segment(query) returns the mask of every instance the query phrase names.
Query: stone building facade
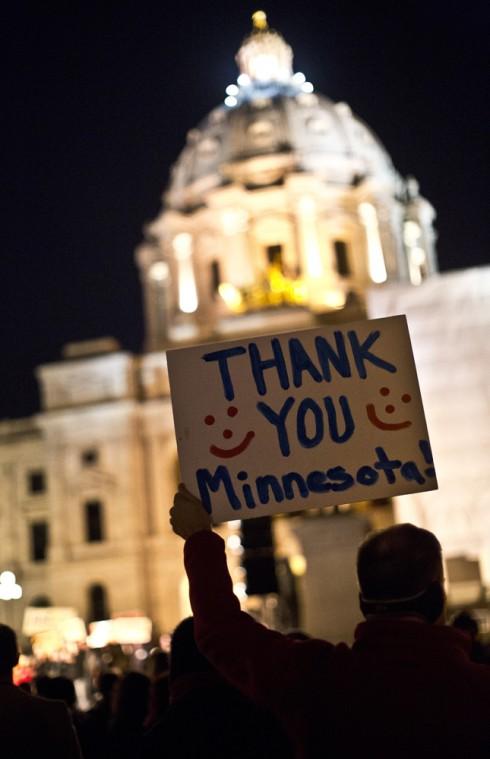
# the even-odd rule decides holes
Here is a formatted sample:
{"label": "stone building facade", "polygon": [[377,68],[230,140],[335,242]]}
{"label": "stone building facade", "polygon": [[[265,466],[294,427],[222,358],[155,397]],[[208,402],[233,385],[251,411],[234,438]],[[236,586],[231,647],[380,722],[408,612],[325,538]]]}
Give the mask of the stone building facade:
{"label": "stone building facade", "polygon": [[[179,540],[170,533],[167,511],[179,476],[164,352],[168,348],[207,340],[293,329],[366,316],[366,291],[400,282],[415,286],[436,271],[432,205],[418,194],[417,182],[400,177],[377,136],[343,103],[334,103],[318,93],[300,72],[293,73],[291,48],[256,15],[252,32],[244,41],[236,57],[240,72],[236,84],[228,86],[226,100],[188,133],[186,144],[172,171],[160,215],[145,228],[145,239],[135,252],[144,294],[146,326],[145,354],[133,357],[108,340],[66,346],[63,361],[38,368],[43,407],[35,418],[0,424],[0,541],[2,566],[15,572],[24,589],[23,599],[15,604],[16,626],[20,628],[22,609],[33,602],[75,607],[86,622],[137,609],[150,617],[159,631],[170,631],[188,609]],[[371,507],[363,518],[351,514],[353,529],[319,517],[316,526],[277,520],[275,526],[277,558],[297,580],[303,607],[302,621],[312,633],[338,638],[351,632],[351,616],[340,629],[330,629],[320,613],[329,595],[325,575],[346,569],[351,596],[355,600],[350,533],[356,541],[369,524],[390,520],[382,508]],[[232,523],[224,528],[237,594],[245,600],[239,526]],[[335,551],[335,566],[319,554],[317,542],[323,530]],[[339,541],[331,539],[338,528]]]}

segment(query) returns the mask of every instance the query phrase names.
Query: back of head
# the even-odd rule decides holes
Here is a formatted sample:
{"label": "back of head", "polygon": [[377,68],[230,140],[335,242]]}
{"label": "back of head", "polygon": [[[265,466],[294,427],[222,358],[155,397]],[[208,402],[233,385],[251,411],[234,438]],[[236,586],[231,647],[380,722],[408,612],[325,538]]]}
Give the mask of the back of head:
{"label": "back of head", "polygon": [[18,660],[18,649],[15,631],[7,625],[0,624],[0,676],[4,677],[9,676],[13,669],[16,665]]}
{"label": "back of head", "polygon": [[113,672],[105,672],[100,674],[97,680],[97,689],[102,697],[103,701],[108,701],[112,698],[114,690],[116,686],[119,681],[119,675]]}
{"label": "back of head", "polygon": [[361,609],[366,616],[384,614],[408,615],[414,614],[434,623],[441,615],[444,605],[442,554],[440,545],[437,539],[431,532],[410,524],[401,524],[369,534],[359,548],[357,563]]}
{"label": "back of head", "polygon": [[142,724],[147,712],[149,698],[150,682],[149,678],[143,674],[135,671],[130,671],[124,675],[119,684],[116,702],[116,718],[120,721],[130,724]]}
{"label": "back of head", "polygon": [[69,678],[64,676],[57,676],[50,679],[50,683],[48,687],[48,697],[50,698],[64,701],[68,708],[71,709],[75,707],[76,701],[76,692],[73,681]]}
{"label": "back of head", "polygon": [[463,610],[454,616],[454,617],[451,621],[451,626],[464,632],[473,639],[477,639],[479,632],[479,624],[475,617],[467,610]]}
{"label": "back of head", "polygon": [[191,617],[185,619],[176,627],[172,636],[170,659],[170,673],[169,671],[170,682],[174,682],[177,678],[187,674],[191,674],[214,671],[214,669],[207,659],[202,655],[197,647],[194,636],[194,619]]}

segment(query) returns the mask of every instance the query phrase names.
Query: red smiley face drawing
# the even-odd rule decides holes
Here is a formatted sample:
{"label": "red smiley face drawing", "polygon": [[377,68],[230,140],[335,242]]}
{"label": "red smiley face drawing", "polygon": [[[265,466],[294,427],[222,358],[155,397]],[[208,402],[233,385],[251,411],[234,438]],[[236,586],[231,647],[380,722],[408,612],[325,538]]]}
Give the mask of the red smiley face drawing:
{"label": "red smiley face drawing", "polygon": [[[403,422],[393,423],[386,422],[380,419],[377,415],[374,404],[370,403],[366,407],[368,417],[373,425],[382,430],[394,431],[406,428],[411,426],[412,422],[408,420]],[[385,405],[385,412],[388,414],[392,414],[395,410],[395,406],[391,404]],[[409,403],[412,399],[408,393],[406,393],[401,396],[402,403]],[[386,396],[390,394],[390,390],[386,387],[382,387],[379,391],[382,396]]]}
{"label": "red smiley face drawing", "polygon": [[[232,448],[222,448],[214,444],[210,446],[209,451],[215,456],[221,458],[232,458],[242,453],[248,446],[255,436],[255,431],[248,431],[242,441],[237,445]],[[236,416],[238,412],[237,408],[231,405],[227,410],[227,415],[232,418]],[[215,417],[212,415],[207,415],[204,420],[206,425],[211,426],[215,424]],[[224,439],[230,439],[234,435],[233,431],[227,428],[222,433]]]}

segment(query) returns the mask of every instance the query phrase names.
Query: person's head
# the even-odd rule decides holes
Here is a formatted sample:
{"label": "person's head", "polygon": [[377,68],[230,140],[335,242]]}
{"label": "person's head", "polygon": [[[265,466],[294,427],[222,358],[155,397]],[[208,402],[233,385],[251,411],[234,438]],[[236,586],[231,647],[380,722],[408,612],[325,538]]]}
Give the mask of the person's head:
{"label": "person's head", "polygon": [[97,679],[97,689],[104,702],[110,703],[113,699],[114,691],[120,679],[119,675],[113,672],[104,672],[99,675]]}
{"label": "person's head", "polygon": [[476,640],[478,638],[479,630],[479,626],[478,622],[472,614],[468,610],[463,610],[454,616],[451,622],[451,626],[467,634],[472,640]]}
{"label": "person's head", "polygon": [[74,684],[70,678],[63,676],[57,676],[50,679],[49,692],[49,698],[64,701],[69,709],[74,709],[76,702],[76,692]]}
{"label": "person's head", "polygon": [[141,726],[146,716],[149,702],[150,681],[148,677],[141,673],[133,671],[130,671],[123,676],[119,683],[116,696],[115,713],[118,721],[127,724]]}
{"label": "person's head", "polygon": [[19,656],[16,634],[14,630],[8,626],[0,623],[0,677],[4,678],[11,677],[12,670],[17,664]]}
{"label": "person's head", "polygon": [[360,609],[366,617],[386,615],[395,616],[417,616],[431,623],[442,621],[445,608],[445,596],[443,584],[443,568],[441,547],[437,539],[431,532],[410,524],[401,524],[369,534],[359,548],[357,560],[357,570],[360,592]]}
{"label": "person's head", "polygon": [[214,671],[213,667],[201,653],[197,647],[194,636],[194,621],[192,616],[183,620],[175,629],[173,633],[171,643],[169,676],[171,684],[179,677],[184,675]]}
{"label": "person's head", "polygon": [[169,668],[169,655],[164,651],[158,648],[154,648],[150,653],[149,662],[149,669],[151,677],[156,678],[164,674],[168,674]]}

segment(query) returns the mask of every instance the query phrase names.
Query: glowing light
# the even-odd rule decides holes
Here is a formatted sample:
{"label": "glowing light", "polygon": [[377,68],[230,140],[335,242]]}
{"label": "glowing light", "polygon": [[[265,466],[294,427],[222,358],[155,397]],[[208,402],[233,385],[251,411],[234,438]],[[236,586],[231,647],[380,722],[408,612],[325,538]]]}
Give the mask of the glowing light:
{"label": "glowing light", "polygon": [[327,306],[334,309],[338,309],[343,307],[345,305],[346,297],[344,292],[340,290],[329,290],[325,295],[324,301]]}
{"label": "glowing light", "polygon": [[227,539],[227,547],[231,550],[235,550],[241,548],[241,543],[240,536],[237,534],[232,534],[234,535],[230,535]]}
{"label": "glowing light", "polygon": [[311,93],[314,91],[314,87],[312,83],[306,81],[302,84],[301,88],[304,93]]}
{"label": "glowing light", "polygon": [[368,253],[368,266],[370,277],[374,283],[381,283],[387,281],[387,273],[380,238],[376,209],[371,203],[364,202],[359,205],[359,213],[366,230]]}
{"label": "glowing light", "polygon": [[237,84],[241,87],[245,87],[249,85],[251,81],[249,76],[245,73],[241,73],[238,77],[237,80]]}
{"label": "glowing light", "polygon": [[289,557],[289,564],[292,574],[296,576],[301,576],[305,574],[307,569],[307,564],[306,560],[304,556],[300,554],[296,554]]}
{"label": "glowing light", "polygon": [[246,598],[247,596],[245,583],[241,582],[236,582],[233,586],[233,591],[236,596],[241,600]]}
{"label": "glowing light", "polygon": [[22,588],[16,581],[15,573],[7,570],[2,572],[0,575],[0,600],[19,600],[22,596]]}
{"label": "glowing light", "polygon": [[258,30],[266,30],[268,27],[267,17],[265,11],[259,10],[252,14],[253,27]]}
{"label": "glowing light", "polygon": [[250,64],[252,77],[256,80],[262,82],[266,82],[273,81],[276,77],[276,73],[278,66],[277,59],[275,55],[264,53],[256,55]]}
{"label": "glowing light", "polygon": [[149,271],[150,278],[155,281],[160,282],[166,280],[168,276],[169,272],[169,268],[166,262],[159,261],[152,264]]}
{"label": "glowing light", "polygon": [[148,657],[148,653],[145,649],[141,648],[140,648],[136,650],[134,654],[135,658],[139,661],[143,661],[147,659]]}
{"label": "glowing light", "polygon": [[86,638],[86,630],[84,621],[78,617],[73,617],[64,620],[60,625],[60,631],[64,640],[68,642],[76,643],[85,642]]}
{"label": "glowing light", "polygon": [[420,247],[416,246],[412,248],[410,257],[413,264],[417,266],[423,266],[426,262],[426,256],[424,250]]}
{"label": "glowing light", "polygon": [[218,290],[219,294],[223,300],[230,309],[235,311],[239,310],[242,306],[243,301],[242,296],[239,290],[234,285],[225,282],[220,284]]}
{"label": "glowing light", "polygon": [[224,104],[228,107],[232,107],[236,106],[238,102],[236,97],[232,96],[227,96],[224,100]]}
{"label": "glowing light", "polygon": [[230,96],[236,96],[239,92],[239,88],[236,84],[231,84],[226,87],[226,94]]}
{"label": "glowing light", "polygon": [[293,75],[292,80],[294,84],[301,85],[305,83],[306,79],[305,75],[301,72],[297,72]]}
{"label": "glowing light", "polygon": [[178,300],[180,310],[185,313],[192,313],[196,311],[198,306],[198,298],[192,262],[192,236],[188,233],[180,233],[173,239],[173,246],[178,265]]}
{"label": "glowing light", "polygon": [[416,246],[421,236],[421,229],[418,223],[408,220],[404,223],[403,232],[403,237],[405,244],[409,247]]}
{"label": "glowing light", "polygon": [[87,637],[87,645],[91,648],[103,648],[109,644],[111,637],[111,620],[102,620],[100,621],[89,623],[89,634]]}

